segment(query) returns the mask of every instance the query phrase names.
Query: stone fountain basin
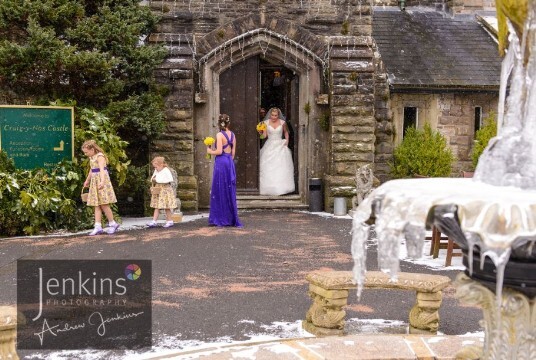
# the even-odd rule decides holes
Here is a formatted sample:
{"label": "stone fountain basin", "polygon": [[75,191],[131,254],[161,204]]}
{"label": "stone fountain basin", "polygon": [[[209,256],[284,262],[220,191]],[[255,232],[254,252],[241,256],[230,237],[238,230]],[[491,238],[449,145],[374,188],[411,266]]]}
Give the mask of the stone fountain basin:
{"label": "stone fountain basin", "polygon": [[[463,256],[463,264],[466,268],[465,273],[471,278],[478,281],[493,291],[495,291],[497,282],[497,268],[491,258],[482,256],[481,248],[478,244],[474,244],[472,260],[472,274],[471,271],[469,252],[471,242],[467,238],[469,235],[475,238],[480,236],[477,234],[464,232],[461,227],[458,215],[458,206],[452,204],[447,205],[440,205],[433,207],[428,215],[427,222],[429,226],[432,224],[439,228],[441,232],[445,234],[455,241],[462,250]],[[532,298],[536,296],[536,246],[533,239],[520,237],[513,242],[509,259],[505,266],[504,273],[503,285],[510,288],[518,291]]]}
{"label": "stone fountain basin", "polygon": [[[430,229],[433,224],[450,237],[468,254],[475,250],[482,252],[486,256],[476,257],[477,264],[471,276],[497,280],[495,292],[500,297],[503,285],[524,288],[533,287],[532,276],[536,275],[532,268],[536,261],[536,190],[530,190],[509,186],[498,186],[488,184],[468,178],[428,178],[424,179],[403,179],[386,182],[376,189],[359,205],[354,214],[352,253],[354,260],[354,275],[358,285],[358,295],[362,288],[366,265],[366,243],[369,237],[369,221],[374,216],[378,245],[378,263],[380,268],[395,275],[399,268],[398,251],[400,239],[405,238],[408,255],[412,257],[422,256],[422,246],[425,236],[425,228]],[[513,282],[504,284],[501,280],[505,269],[508,273],[507,279]],[[490,257],[494,266],[485,266]],[[480,261],[484,264],[480,274]]]}
{"label": "stone fountain basin", "polygon": [[[524,261],[510,258],[505,268],[503,285],[520,292],[531,298],[536,297],[536,262]],[[481,261],[480,252],[475,250],[473,253],[473,273],[469,274],[469,261],[468,252],[463,250],[463,263],[466,268],[465,273],[474,280],[478,281],[494,292],[496,290],[497,271],[495,266],[491,259],[486,258],[483,263],[483,269],[481,269]]]}

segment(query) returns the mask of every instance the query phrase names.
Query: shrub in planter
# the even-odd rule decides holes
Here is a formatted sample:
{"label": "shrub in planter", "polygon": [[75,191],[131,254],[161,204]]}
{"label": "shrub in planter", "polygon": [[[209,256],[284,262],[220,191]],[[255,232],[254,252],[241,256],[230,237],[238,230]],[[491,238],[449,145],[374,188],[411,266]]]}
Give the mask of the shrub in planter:
{"label": "shrub in planter", "polygon": [[497,135],[497,128],[496,115],[492,112],[484,121],[484,125],[481,129],[476,132],[475,140],[473,148],[471,154],[472,163],[474,168],[476,168],[480,156],[489,143],[490,139]]}
{"label": "shrub in planter", "polygon": [[417,175],[427,177],[445,177],[450,175],[455,158],[446,141],[445,137],[438,132],[431,129],[430,125],[426,124],[423,130],[412,128],[408,129],[401,144],[394,150],[393,162],[389,164],[391,172],[392,178],[409,178]]}

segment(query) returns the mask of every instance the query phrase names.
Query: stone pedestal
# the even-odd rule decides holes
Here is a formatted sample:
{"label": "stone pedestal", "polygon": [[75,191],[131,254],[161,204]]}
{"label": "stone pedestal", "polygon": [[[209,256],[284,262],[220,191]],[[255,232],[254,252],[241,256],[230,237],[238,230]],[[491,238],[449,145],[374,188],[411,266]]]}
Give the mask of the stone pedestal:
{"label": "stone pedestal", "polygon": [[17,312],[15,307],[7,306],[0,306],[0,359],[10,359],[15,360],[19,358],[16,352],[16,340],[17,318]]}
{"label": "stone pedestal", "polygon": [[409,332],[412,334],[424,334],[437,333],[439,326],[439,312],[438,312],[442,302],[442,292],[440,291],[429,293],[421,292],[417,291],[416,296],[416,302],[409,314]]}
{"label": "stone pedestal", "polygon": [[181,211],[181,202],[179,198],[177,197],[176,199],[177,207],[174,211],[172,215],[172,220],[173,218],[174,223],[178,223],[182,222],[183,217],[183,213]]}
{"label": "stone pedestal", "polygon": [[521,293],[508,288],[503,288],[501,308],[497,307],[497,298],[494,292],[480,283],[471,279],[462,272],[455,281],[456,290],[456,297],[464,303],[481,307],[483,311],[483,323],[485,334],[484,349],[477,349],[470,347],[462,349],[456,358],[471,359],[492,359],[501,360],[536,359],[536,297],[531,298]]}

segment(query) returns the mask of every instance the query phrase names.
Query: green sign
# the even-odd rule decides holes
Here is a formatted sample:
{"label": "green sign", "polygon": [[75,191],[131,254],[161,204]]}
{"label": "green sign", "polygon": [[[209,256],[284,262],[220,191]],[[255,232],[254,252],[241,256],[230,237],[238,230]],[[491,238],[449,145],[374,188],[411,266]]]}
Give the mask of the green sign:
{"label": "green sign", "polygon": [[74,109],[70,107],[10,106],[0,106],[0,149],[6,152],[9,157],[13,158],[17,168],[24,169],[33,169],[39,167],[50,169],[64,159],[72,160],[74,153]]}

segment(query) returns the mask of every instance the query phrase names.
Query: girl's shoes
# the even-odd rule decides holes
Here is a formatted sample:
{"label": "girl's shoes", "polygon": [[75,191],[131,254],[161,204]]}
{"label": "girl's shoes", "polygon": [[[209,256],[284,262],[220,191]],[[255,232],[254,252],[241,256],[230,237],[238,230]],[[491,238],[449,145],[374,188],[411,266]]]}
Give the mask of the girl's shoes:
{"label": "girl's shoes", "polygon": [[93,236],[101,234],[104,232],[101,226],[95,226],[95,228],[87,235],[92,236]]}
{"label": "girl's shoes", "polygon": [[[146,224],[147,228],[154,228],[158,226],[156,222],[154,221],[152,221]],[[172,221],[166,221],[166,222],[162,227],[164,228],[168,228],[173,226],[174,224],[174,222]]]}
{"label": "girl's shoes", "polygon": [[173,226],[174,224],[174,222],[172,221],[166,221],[166,222],[163,226],[164,228],[168,228]]}
{"label": "girl's shoes", "polygon": [[108,231],[106,232],[109,234],[114,234],[117,230],[119,228],[120,224],[116,222],[112,223],[114,224],[109,224],[109,228],[110,227]]}

